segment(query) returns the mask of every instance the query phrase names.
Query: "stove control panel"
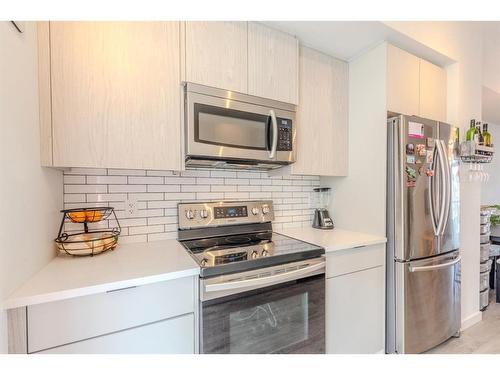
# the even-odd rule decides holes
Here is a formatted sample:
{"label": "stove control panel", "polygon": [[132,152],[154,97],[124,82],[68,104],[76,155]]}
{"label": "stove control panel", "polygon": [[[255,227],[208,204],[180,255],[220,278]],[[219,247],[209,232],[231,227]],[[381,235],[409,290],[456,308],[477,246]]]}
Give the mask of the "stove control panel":
{"label": "stove control panel", "polygon": [[241,224],[258,223],[271,222],[274,218],[273,201],[223,201],[221,202],[203,202],[181,203],[178,204],[179,229],[187,229],[200,228],[212,226],[219,226]]}

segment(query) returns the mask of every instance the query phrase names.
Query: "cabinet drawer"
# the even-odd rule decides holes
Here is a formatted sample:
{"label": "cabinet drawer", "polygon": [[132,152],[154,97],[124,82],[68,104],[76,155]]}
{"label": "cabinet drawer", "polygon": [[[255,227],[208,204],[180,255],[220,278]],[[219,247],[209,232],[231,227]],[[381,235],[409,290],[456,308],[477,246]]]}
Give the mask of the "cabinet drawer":
{"label": "cabinet drawer", "polygon": [[194,311],[194,289],[195,281],[193,277],[189,277],[109,292],[36,305],[28,306],[28,352],[34,352],[137,326],[162,320]]}
{"label": "cabinet drawer", "polygon": [[327,278],[333,277],[370,268],[380,266],[385,264],[385,244],[379,244],[377,245],[367,246],[330,253],[327,254],[326,275]]}
{"label": "cabinet drawer", "polygon": [[38,352],[41,354],[194,354],[194,318],[193,314],[183,316],[162,321],[82,341]]}

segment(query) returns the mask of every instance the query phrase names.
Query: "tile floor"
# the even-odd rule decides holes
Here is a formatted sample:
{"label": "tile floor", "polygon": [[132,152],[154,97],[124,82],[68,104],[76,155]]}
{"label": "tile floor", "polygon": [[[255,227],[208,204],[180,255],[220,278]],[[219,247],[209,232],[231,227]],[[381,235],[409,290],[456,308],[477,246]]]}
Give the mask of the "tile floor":
{"label": "tile floor", "polygon": [[495,303],[494,290],[490,297],[490,303],[487,309],[483,313],[482,321],[462,332],[460,338],[451,338],[444,343],[425,353],[428,354],[500,354],[500,304]]}

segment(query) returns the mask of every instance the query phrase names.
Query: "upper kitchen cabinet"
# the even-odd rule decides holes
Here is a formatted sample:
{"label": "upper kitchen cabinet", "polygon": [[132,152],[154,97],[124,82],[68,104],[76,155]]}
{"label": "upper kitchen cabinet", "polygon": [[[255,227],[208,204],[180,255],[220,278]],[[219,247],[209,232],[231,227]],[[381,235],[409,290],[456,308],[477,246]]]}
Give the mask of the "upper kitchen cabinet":
{"label": "upper kitchen cabinet", "polygon": [[294,104],[298,104],[298,78],[299,50],[298,41],[295,37],[251,21],[248,25],[248,93],[252,95],[263,97]]}
{"label": "upper kitchen cabinet", "polygon": [[291,173],[296,174],[332,176],[346,176],[348,172],[348,64],[312,49],[300,46],[299,73],[299,103],[296,122],[297,126],[297,160],[291,167]]}
{"label": "upper kitchen cabinet", "polygon": [[419,73],[420,59],[417,57],[405,51],[388,44],[387,49],[387,106],[388,110],[393,112],[410,115],[419,115],[419,100],[420,78]]}
{"label": "upper kitchen cabinet", "polygon": [[181,103],[180,72],[180,22],[51,22],[39,24],[39,66],[42,143],[49,142],[52,146],[42,145],[46,165],[61,167],[100,167],[180,170],[181,166]]}
{"label": "upper kitchen cabinet", "polygon": [[447,103],[447,81],[446,70],[427,61],[389,44],[387,47],[387,109],[392,112],[409,115],[414,115],[438,121],[446,121]]}
{"label": "upper kitchen cabinet", "polygon": [[420,89],[419,93],[420,111],[420,116],[423,117],[445,122],[447,115],[447,75],[445,70],[425,60],[420,59]]}
{"label": "upper kitchen cabinet", "polygon": [[247,56],[247,22],[185,22],[185,75],[186,81],[243,93],[247,93],[248,87],[247,67],[248,63]]}

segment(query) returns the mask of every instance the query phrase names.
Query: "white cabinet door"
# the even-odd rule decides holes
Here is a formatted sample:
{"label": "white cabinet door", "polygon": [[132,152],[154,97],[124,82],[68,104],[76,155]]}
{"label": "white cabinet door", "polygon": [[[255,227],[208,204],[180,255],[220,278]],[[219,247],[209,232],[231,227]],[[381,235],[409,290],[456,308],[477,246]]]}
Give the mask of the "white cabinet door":
{"label": "white cabinet door", "polygon": [[445,70],[425,60],[420,59],[420,116],[434,120],[445,122],[447,113],[447,75]]}
{"label": "white cabinet door", "polygon": [[195,298],[194,291],[196,280],[192,277],[185,277],[141,286],[63,300],[28,306],[27,311],[28,333],[28,352],[30,353],[118,331],[193,312],[195,308]]}
{"label": "white cabinet door", "polygon": [[294,104],[298,104],[298,75],[299,53],[298,39],[288,34],[273,29],[258,23],[250,22],[248,25],[248,92],[249,94]]}
{"label": "white cabinet door", "polygon": [[218,22],[211,21],[197,22],[185,22],[185,60],[186,67],[185,72],[187,81],[209,86],[246,93],[248,89],[247,78],[247,67],[248,63],[247,56],[247,22]]}
{"label": "white cabinet door", "polygon": [[180,28],[179,22],[50,22],[50,65],[52,101],[53,165],[59,167],[101,167],[151,169],[170,169],[179,170],[181,166],[181,149]]}
{"label": "white cabinet door", "polygon": [[419,99],[420,95],[419,91],[420,81],[419,71],[420,65],[420,59],[417,57],[405,51],[391,45],[387,45],[387,110],[394,112],[407,115],[419,115]]}
{"label": "white cabinet door", "polygon": [[114,333],[42,351],[38,354],[195,354],[194,327],[194,319],[193,314],[188,314],[183,316]]}
{"label": "white cabinet door", "polygon": [[331,354],[352,353],[356,354],[383,353],[385,349],[385,270],[383,266],[376,267],[327,279],[326,284],[326,352]]}
{"label": "white cabinet door", "polygon": [[348,64],[312,49],[300,46],[299,73],[299,103],[296,122],[297,126],[297,160],[292,166],[292,174],[335,176],[346,176],[348,165]]}

